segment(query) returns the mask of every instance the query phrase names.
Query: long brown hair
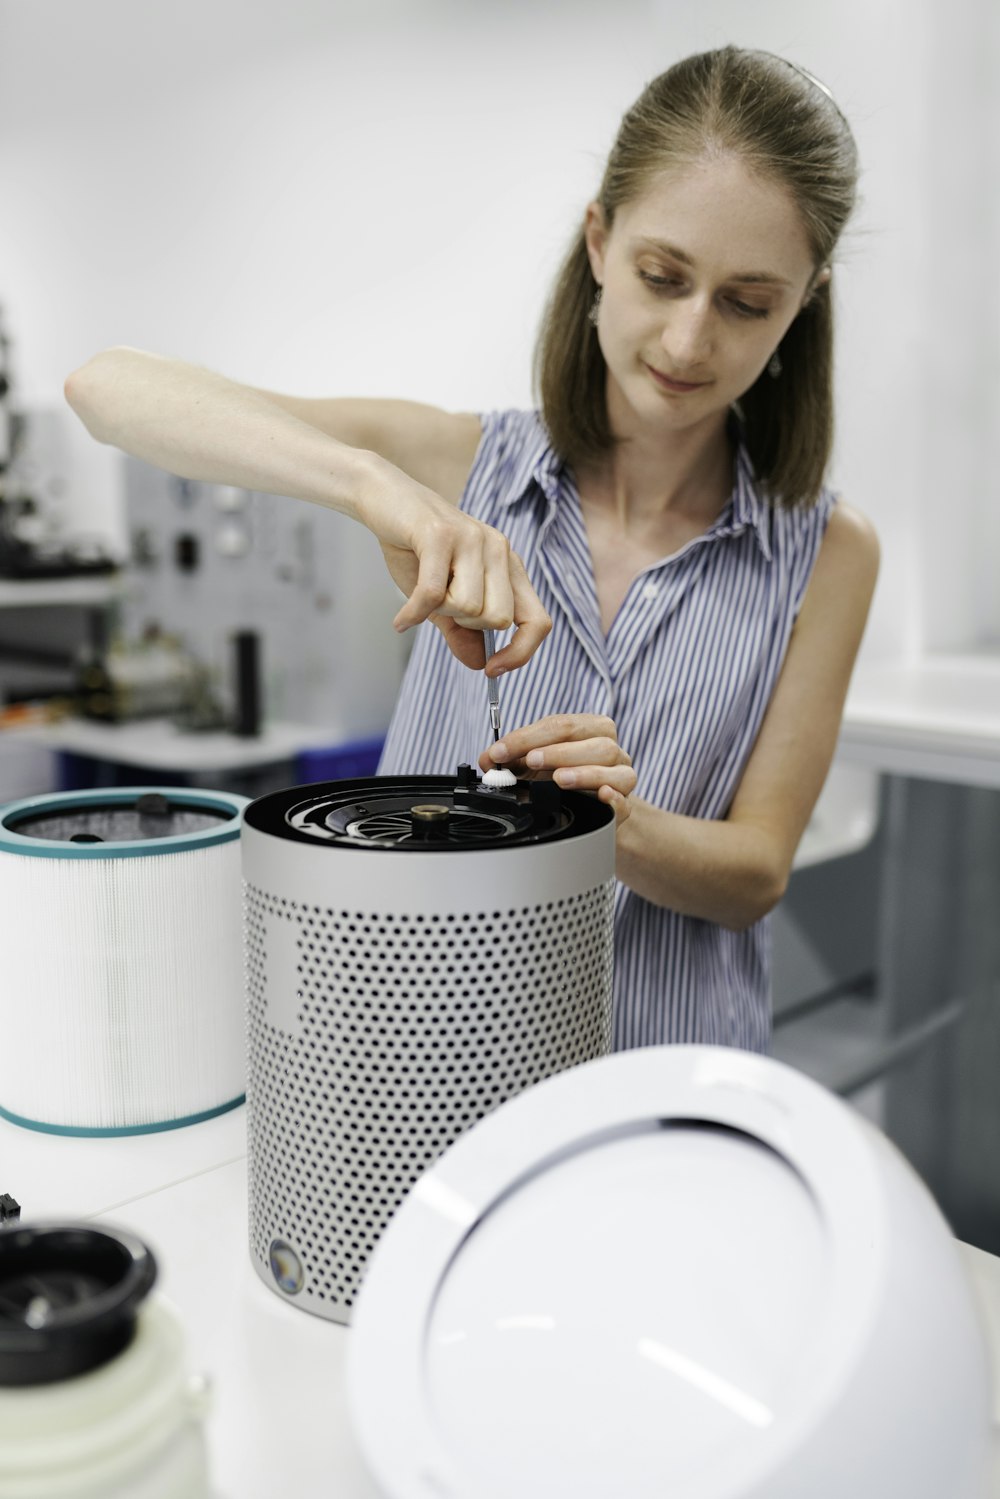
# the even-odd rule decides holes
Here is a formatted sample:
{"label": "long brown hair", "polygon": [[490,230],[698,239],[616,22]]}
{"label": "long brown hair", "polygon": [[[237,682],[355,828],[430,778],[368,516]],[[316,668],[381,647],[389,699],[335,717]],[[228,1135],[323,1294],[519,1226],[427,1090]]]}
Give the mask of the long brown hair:
{"label": "long brown hair", "polygon": [[[738,154],[754,172],[783,185],[795,199],[818,271],[828,264],[855,201],[858,165],[851,129],[824,87],[799,67],[773,55],[729,46],[685,59],[654,79],[623,118],[597,197],[609,229],[619,208],[639,197],[663,169],[692,164],[714,151]],[[833,318],[830,283],[818,284],[783,338],[780,350],[782,372],[776,380],[765,372],[743,396],[736,411],[760,488],[778,504],[812,503],[819,495],[833,440]],[[534,381],[553,446],[572,463],[598,458],[614,445],[606,408],[606,367],[589,314],[597,289],[588,261],[582,223],[555,283],[536,345]]]}

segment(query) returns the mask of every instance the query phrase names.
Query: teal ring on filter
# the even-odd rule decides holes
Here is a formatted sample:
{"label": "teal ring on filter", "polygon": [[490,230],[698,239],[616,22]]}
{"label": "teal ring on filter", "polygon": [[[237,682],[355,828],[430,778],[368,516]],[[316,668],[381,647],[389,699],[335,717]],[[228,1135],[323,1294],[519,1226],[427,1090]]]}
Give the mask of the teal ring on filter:
{"label": "teal ring on filter", "polygon": [[[44,794],[7,804],[0,813],[0,851],[35,857],[70,859],[100,859],[156,856],[199,849],[239,839],[243,811],[251,799],[239,794],[173,786],[167,787],[145,786],[140,787],[120,787]],[[26,815],[136,801],[137,796],[160,793],[171,802],[230,812],[232,820],[219,826],[156,839],[128,840],[112,843],[81,844],[19,835],[8,823]]]}
{"label": "teal ring on filter", "polygon": [[16,1125],[36,1131],[55,1135],[81,1137],[116,1137],[167,1131],[202,1122],[234,1109],[245,1102],[246,1094],[241,1094],[235,1098],[211,1109],[180,1118],[131,1126],[105,1127],[88,1127],[60,1125],[29,1119],[7,1110],[0,1104],[0,1117]]}

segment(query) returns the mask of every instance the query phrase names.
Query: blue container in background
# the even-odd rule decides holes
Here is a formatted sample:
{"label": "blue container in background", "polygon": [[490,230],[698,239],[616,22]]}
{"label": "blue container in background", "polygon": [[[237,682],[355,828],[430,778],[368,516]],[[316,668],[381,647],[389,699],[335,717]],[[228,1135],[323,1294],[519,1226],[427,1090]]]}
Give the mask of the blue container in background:
{"label": "blue container in background", "polygon": [[385,740],[384,734],[339,745],[306,750],[299,753],[296,760],[296,778],[302,783],[372,776],[376,774]]}

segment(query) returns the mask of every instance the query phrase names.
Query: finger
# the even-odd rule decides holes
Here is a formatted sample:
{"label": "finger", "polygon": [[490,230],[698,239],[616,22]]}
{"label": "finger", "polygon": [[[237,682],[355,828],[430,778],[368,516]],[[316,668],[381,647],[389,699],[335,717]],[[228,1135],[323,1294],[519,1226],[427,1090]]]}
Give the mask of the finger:
{"label": "finger", "polygon": [[572,741],[602,738],[617,744],[617,731],[613,720],[603,715],[577,714],[552,715],[512,731],[504,736],[504,745],[511,759],[523,757],[533,749],[551,746],[564,746]]}
{"label": "finger", "polygon": [[552,628],[552,622],[532,586],[519,556],[510,550],[508,560],[508,572],[512,593],[512,614],[515,630],[511,639],[495,659],[499,669],[491,669],[490,675],[499,675],[502,671],[513,670],[525,664],[539,647]]}
{"label": "finger", "polygon": [[486,566],[482,532],[476,531],[454,550],[452,561],[452,571],[445,600],[440,612],[452,617],[465,628],[482,629],[487,589]]}
{"label": "finger", "polygon": [[[561,788],[589,792],[614,805],[618,814],[622,802],[630,796],[637,784],[637,775],[630,763],[611,766],[603,765],[559,766],[551,773],[551,777]],[[495,762],[491,746],[480,755],[478,763],[482,772],[494,768]],[[518,764],[505,761],[508,769],[519,770]],[[621,816],[628,816],[629,807]]]}
{"label": "finger", "polygon": [[555,769],[561,766],[596,765],[608,766],[622,764],[630,766],[632,761],[616,740],[600,737],[549,745],[533,748],[523,757],[529,769]]}
{"label": "finger", "polygon": [[507,631],[513,623],[513,594],[509,574],[509,544],[502,534],[491,527],[480,526],[467,546],[457,553],[453,574],[444,609],[467,628]]}
{"label": "finger", "polygon": [[455,620],[443,615],[433,615],[431,621],[444,637],[451,653],[465,666],[477,672],[483,670],[485,651],[482,630],[471,630],[458,624]]}
{"label": "finger", "polygon": [[[613,808],[618,824],[622,822],[632,813],[629,798],[637,783],[637,777],[631,766],[620,766],[613,769],[606,767],[589,767],[582,771],[566,768],[556,771],[552,778],[562,789],[577,790],[592,794]],[[485,772],[495,766],[490,751],[486,750],[480,755],[478,763],[481,770]]]}
{"label": "finger", "polygon": [[637,777],[632,767],[623,765],[613,766],[588,765],[577,767],[559,767],[553,772],[552,779],[562,788],[600,792],[602,787],[609,786],[623,795],[630,795],[635,788]]}
{"label": "finger", "polygon": [[610,786],[603,786],[597,794],[598,799],[611,806],[615,813],[616,825],[620,826],[631,814],[632,807],[631,800]]}
{"label": "finger", "polygon": [[514,597],[510,574],[510,548],[506,537],[492,528],[487,528],[483,538],[484,594],[482,607],[483,627],[498,630],[509,629],[514,619]]}
{"label": "finger", "polygon": [[417,578],[406,602],[398,612],[393,622],[395,630],[402,632],[422,622],[441,609],[447,597],[452,568],[453,549],[449,541],[442,537],[425,545],[419,556]]}
{"label": "finger", "polygon": [[[419,556],[409,554],[410,568],[416,567],[416,577],[406,603],[396,616],[395,627],[403,631],[439,613],[452,617],[467,628],[508,628],[512,620],[511,602],[507,597],[506,565],[507,545],[505,538],[490,528],[462,517],[462,527],[438,523],[423,533]],[[494,607],[495,615],[486,616],[487,573],[500,573],[500,583],[493,585],[498,602]],[[391,567],[397,575],[406,569],[405,564]]]}

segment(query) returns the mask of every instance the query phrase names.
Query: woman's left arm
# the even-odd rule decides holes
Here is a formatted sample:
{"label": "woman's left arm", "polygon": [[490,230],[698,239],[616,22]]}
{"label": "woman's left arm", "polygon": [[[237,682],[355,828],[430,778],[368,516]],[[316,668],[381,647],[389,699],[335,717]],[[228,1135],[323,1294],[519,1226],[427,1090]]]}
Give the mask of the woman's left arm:
{"label": "woman's left arm", "polygon": [[[502,761],[518,771],[552,775],[558,784],[591,791],[614,807],[618,821],[616,870],[619,878],[648,901],[734,929],[746,928],[768,912],[784,894],[797,847],[823,785],[833,756],[849,682],[864,630],[878,569],[878,543],[872,526],[857,512],[841,503],[833,510],[763,723],[727,816],[721,820],[700,819],[665,811],[630,795],[637,779],[611,720],[571,714],[543,720],[503,736]],[[494,762],[492,751],[480,757],[484,769]]]}
{"label": "woman's left arm", "polygon": [[839,503],[832,513],[766,715],[726,818],[718,821],[679,816],[633,799],[632,815],[618,828],[617,877],[651,902],[734,929],[746,928],[773,908],[785,893],[796,849],[824,784],[834,753],[851,674],[863,634],[878,572],[879,548],[873,527],[858,511]]}

